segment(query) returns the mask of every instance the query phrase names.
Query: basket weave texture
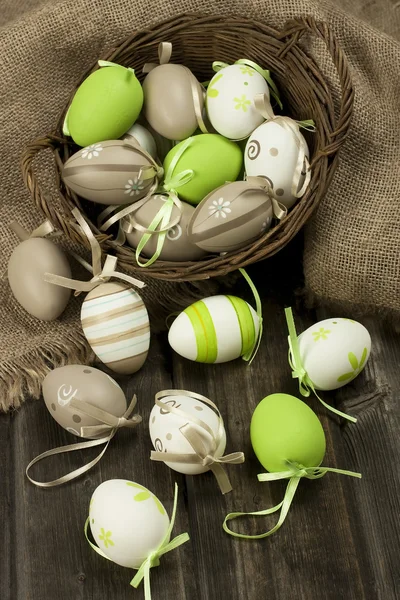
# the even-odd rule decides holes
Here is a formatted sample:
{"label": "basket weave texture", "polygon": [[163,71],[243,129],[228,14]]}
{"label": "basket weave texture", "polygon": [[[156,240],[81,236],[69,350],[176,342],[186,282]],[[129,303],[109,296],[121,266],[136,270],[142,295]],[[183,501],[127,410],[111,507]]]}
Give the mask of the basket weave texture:
{"label": "basket weave texture", "polygon": [[[96,225],[96,207],[78,197],[64,186],[60,176],[63,163],[78,149],[70,139],[63,136],[62,127],[67,109],[76,91],[72,90],[70,100],[60,116],[55,132],[32,142],[24,150],[21,161],[23,178],[37,206],[57,229],[61,230],[72,240],[88,248],[88,240],[77,226],[71,211],[77,205],[85,216],[104,252],[117,255],[119,266],[129,272],[172,281],[195,281],[220,276],[274,255],[292,239],[309,219],[328,189],[338,163],[338,153],[349,131],[354,99],[354,91],[346,58],[327,24],[310,17],[299,18],[290,22],[280,31],[253,20],[235,17],[202,16],[197,14],[179,16],[134,34],[117,48],[100,58],[134,68],[139,79],[143,81],[142,68],[145,62],[157,62],[158,44],[163,41],[173,42],[173,53],[171,62],[183,64],[191,69],[200,81],[208,80],[212,75],[212,61],[219,60],[230,64],[241,58],[249,59],[269,69],[279,88],[284,106],[284,114],[299,120],[314,119],[316,126],[316,132],[306,136],[310,149],[312,176],[306,193],[283,220],[256,241],[237,251],[220,256],[211,256],[199,261],[174,263],[158,260],[145,270],[137,265],[134,250],[127,246],[119,246],[111,235],[101,234]],[[310,34],[316,36],[324,42],[336,68],[342,96],[337,100],[313,57],[308,54],[301,39]],[[35,173],[34,160],[38,153],[49,148],[54,156],[61,209],[43,189],[42,185]],[[84,74],[77,86],[92,72],[98,68],[97,62],[90,71]]]}

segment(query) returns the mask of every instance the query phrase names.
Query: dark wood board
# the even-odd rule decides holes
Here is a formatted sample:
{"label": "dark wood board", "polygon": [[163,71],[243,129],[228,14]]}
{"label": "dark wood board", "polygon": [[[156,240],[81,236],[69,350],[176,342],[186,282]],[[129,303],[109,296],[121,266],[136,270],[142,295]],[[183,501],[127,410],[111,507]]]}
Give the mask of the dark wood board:
{"label": "dark wood board", "polygon": [[[54,422],[43,403],[27,401],[17,413],[0,416],[0,515],[0,600],[108,600],[143,599],[143,587],[135,591],[129,584],[133,572],[106,561],[92,551],[84,538],[83,527],[91,494],[102,481],[112,478],[132,479],[150,488],[171,511],[174,481],[180,486],[179,507],[174,533],[189,532],[192,541],[164,557],[151,576],[153,600],[260,600],[308,600],[345,598],[349,600],[396,600],[400,590],[399,493],[399,462],[400,336],[373,317],[365,321],[373,339],[373,353],[365,371],[351,384],[336,393],[327,394],[325,399],[358,416],[357,425],[342,423],[315,399],[308,400],[322,421],[328,443],[324,465],[362,471],[362,481],[330,473],[318,481],[302,480],[284,525],[274,536],[258,541],[235,540],[222,531],[223,518],[232,510],[261,510],[280,502],[286,482],[258,483],[256,476],[262,469],[252,452],[249,436],[250,417],[257,403],[269,393],[280,391],[298,395],[297,383],[291,378],[287,359],[286,328],[283,309],[293,298],[284,271],[271,260],[264,274],[256,279],[265,296],[264,307],[265,334],[259,353],[251,368],[241,360],[223,365],[202,365],[184,360],[170,351],[164,333],[152,340],[151,352],[143,369],[132,378],[119,380],[129,396],[138,394],[138,409],[144,420],[135,430],[119,431],[101,462],[82,478],[59,488],[42,490],[29,483],[24,475],[27,463],[42,451],[72,442],[71,436]],[[156,391],[173,387],[204,393],[218,405],[223,415],[228,435],[227,452],[242,450],[246,455],[246,463],[227,467],[234,489],[223,497],[211,473],[187,478],[149,459],[151,445],[148,430],[148,419]],[[49,478],[79,466],[97,451],[80,451],[37,467],[33,474]],[[275,523],[275,515],[234,522],[231,527],[253,533],[264,531]],[[302,309],[295,313],[299,332],[327,314],[319,310],[317,316]],[[269,294],[269,281],[278,279],[279,294]],[[245,286],[239,285],[238,295],[249,297]]]}

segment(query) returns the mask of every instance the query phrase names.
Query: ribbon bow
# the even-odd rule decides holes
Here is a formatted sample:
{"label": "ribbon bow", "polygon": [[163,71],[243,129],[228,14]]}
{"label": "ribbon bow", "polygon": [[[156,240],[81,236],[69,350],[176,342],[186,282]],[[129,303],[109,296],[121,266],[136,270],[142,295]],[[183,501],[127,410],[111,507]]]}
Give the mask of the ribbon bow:
{"label": "ribbon bow", "polygon": [[[174,495],[174,500],[173,509],[169,526],[164,538],[162,542],[158,548],[149,554],[149,555],[139,568],[135,576],[129,584],[136,589],[144,579],[145,600],[151,600],[150,573],[151,568],[159,566],[161,556],[179,547],[190,539],[188,533],[183,533],[169,542],[175,521],[177,508],[178,490],[177,484],[175,482]],[[88,536],[89,516],[85,522],[84,531],[86,539],[93,550],[101,556],[109,561],[113,562],[103,551],[90,541]]]}
{"label": "ribbon bow", "polygon": [[[216,405],[209,399],[199,394],[185,390],[164,390],[155,395],[155,404],[164,410],[182,417],[187,422],[179,429],[195,452],[190,454],[152,451],[150,456],[151,460],[166,462],[174,462],[188,464],[195,464],[210,468],[216,479],[223,494],[230,492],[232,488],[229,478],[222,465],[227,464],[241,464],[245,460],[243,452],[236,452],[223,456],[215,456],[225,432],[221,414]],[[214,409],[218,417],[218,429],[216,434],[205,422],[169,404],[163,402],[159,399],[177,395],[183,395],[201,401]],[[201,434],[194,424],[201,428]]]}
{"label": "ribbon bow", "polygon": [[[197,123],[202,133],[209,133],[203,117],[203,113],[204,99],[206,92],[204,88],[197,80],[189,68],[183,65],[178,65],[186,72],[190,85],[193,102],[193,106]],[[158,52],[159,64],[155,63],[145,63],[143,67],[143,73],[147,74],[158,66],[168,64],[172,55],[172,44],[169,42],[161,42],[158,47]]]}
{"label": "ribbon bow", "polygon": [[[282,525],[287,515],[301,478],[316,479],[323,477],[328,472],[332,472],[358,478],[362,477],[361,473],[333,468],[323,467],[306,467],[298,463],[291,461],[285,461],[288,468],[286,471],[271,473],[263,473],[258,475],[258,481],[272,481],[284,479],[289,479],[283,500],[277,505],[267,510],[246,513],[240,512],[231,513],[226,516],[223,524],[223,528],[225,532],[232,536],[246,539],[261,539],[269,536],[276,532]],[[280,510],[281,511],[277,524],[268,531],[261,534],[253,535],[240,534],[228,528],[227,522],[242,516],[264,516],[272,514]]]}
{"label": "ribbon bow", "polygon": [[[117,417],[87,402],[74,398],[70,401],[69,405],[75,411],[98,420],[100,424],[91,426],[81,427],[80,434],[83,437],[93,437],[104,436],[99,439],[63,446],[44,452],[32,460],[26,468],[26,475],[30,482],[39,487],[46,488],[54,487],[68,482],[78,477],[88,471],[99,462],[105,453],[111,440],[119,429],[125,427],[133,428],[142,421],[142,417],[138,415],[131,416],[137,402],[137,397],[134,395],[127,409],[122,417]],[[33,465],[48,457],[60,454],[98,446],[106,443],[106,445],[97,457],[85,465],[57,479],[47,482],[40,482],[30,477],[29,472]]]}
{"label": "ribbon bow", "polygon": [[107,282],[113,277],[120,279],[140,288],[144,287],[145,283],[128,275],[115,270],[117,262],[117,258],[107,254],[103,268],[101,265],[101,258],[102,254],[100,244],[94,236],[90,228],[80,212],[78,208],[74,208],[72,213],[76,219],[87,238],[91,246],[92,258],[92,267],[83,259],[73,252],[73,255],[93,276],[91,280],[86,282],[66,278],[55,274],[45,273],[44,280],[50,283],[75,290],[75,296],[82,292],[89,292],[99,285]]}
{"label": "ribbon bow", "polygon": [[289,334],[288,338],[289,350],[289,354],[288,358],[290,366],[292,370],[292,377],[299,380],[299,390],[303,397],[310,397],[310,389],[322,404],[329,410],[334,413],[354,423],[358,420],[354,417],[350,416],[338,410],[324,402],[318,394],[312,381],[308,375],[302,364],[298,339],[293,316],[292,309],[290,308],[286,308],[285,313]]}

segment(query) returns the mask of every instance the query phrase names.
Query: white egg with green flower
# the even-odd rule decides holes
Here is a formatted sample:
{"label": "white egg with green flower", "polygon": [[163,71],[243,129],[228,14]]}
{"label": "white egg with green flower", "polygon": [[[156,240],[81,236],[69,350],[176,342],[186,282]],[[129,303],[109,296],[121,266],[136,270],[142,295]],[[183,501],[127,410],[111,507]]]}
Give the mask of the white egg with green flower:
{"label": "white egg with green flower", "polygon": [[300,356],[302,365],[308,376],[317,390],[333,390],[341,387],[352,381],[364,368],[369,358],[371,349],[371,338],[369,332],[363,325],[356,321],[344,318],[331,318],[319,322],[309,328],[298,337]]}

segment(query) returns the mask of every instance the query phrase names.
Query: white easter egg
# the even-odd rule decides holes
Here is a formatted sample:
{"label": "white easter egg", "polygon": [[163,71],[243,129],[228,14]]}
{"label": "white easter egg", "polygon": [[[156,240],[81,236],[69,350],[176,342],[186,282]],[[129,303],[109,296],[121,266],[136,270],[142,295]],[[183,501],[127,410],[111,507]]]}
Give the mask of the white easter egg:
{"label": "white easter egg", "polygon": [[258,315],[248,303],[238,297],[225,295],[217,295],[195,302],[180,313],[173,323],[169,331],[168,341],[173,349],[182,356],[190,360],[205,363],[220,363],[230,361],[246,354],[253,346],[257,338],[260,325]]}
{"label": "white easter egg", "polygon": [[254,105],[254,97],[258,94],[263,94],[269,99],[268,84],[262,75],[249,66],[236,64],[221,69],[211,80],[207,90],[206,103],[207,114],[212,125],[221,135],[234,140],[246,138],[264,121],[264,117],[257,111]]}
{"label": "white easter egg", "polygon": [[361,324],[353,320],[342,318],[332,318],[320,321],[305,331],[298,337],[301,360],[303,366],[316,389],[328,391],[342,387],[354,379],[364,367],[369,357],[371,348],[371,339],[368,330]]}
{"label": "white easter egg", "polygon": [[132,374],[139,370],[146,360],[150,342],[150,328],[148,314],[143,301],[136,291],[126,285],[118,282],[108,282],[98,286],[88,293],[82,305],[81,312],[81,322],[84,333],[91,347],[101,361],[114,371],[123,374]]}
{"label": "white easter egg", "polygon": [[[285,128],[277,122],[269,121],[264,123],[253,132],[248,141],[245,150],[245,169],[247,176],[262,176],[267,177],[271,184],[274,197],[288,209],[298,200],[292,193],[292,183],[299,155],[299,150],[295,135],[292,131]],[[298,186],[298,191],[304,183],[306,165],[303,164],[302,176]],[[307,159],[309,156],[309,151],[303,135],[299,131],[298,135],[305,145]]]}
{"label": "white easter egg", "polygon": [[[195,454],[193,448],[180,430],[186,423],[190,423],[204,438],[205,442],[211,442],[211,435],[201,427],[191,421],[155,405],[150,413],[149,424],[150,437],[156,451],[184,454]],[[219,419],[216,413],[206,404],[196,399],[181,395],[176,395],[161,399],[163,403],[170,405],[183,411],[189,415],[201,420],[211,429],[216,437],[219,426]],[[169,467],[181,473],[189,475],[202,474],[210,469],[199,465],[174,462],[165,462]],[[215,453],[216,458],[222,456],[226,446],[226,434],[224,429],[221,440]]]}
{"label": "white easter egg", "polygon": [[113,479],[104,482],[95,489],[90,502],[89,515],[91,532],[99,548],[115,563],[128,568],[139,568],[147,557],[160,546],[167,532],[170,521],[167,513],[164,507],[157,497],[146,488],[136,483],[121,479]]}
{"label": "white easter egg", "polygon": [[123,139],[130,139],[134,138],[141,147],[146,151],[155,159],[157,158],[157,147],[156,142],[152,134],[145,127],[138,123],[136,123],[124,134]]}

